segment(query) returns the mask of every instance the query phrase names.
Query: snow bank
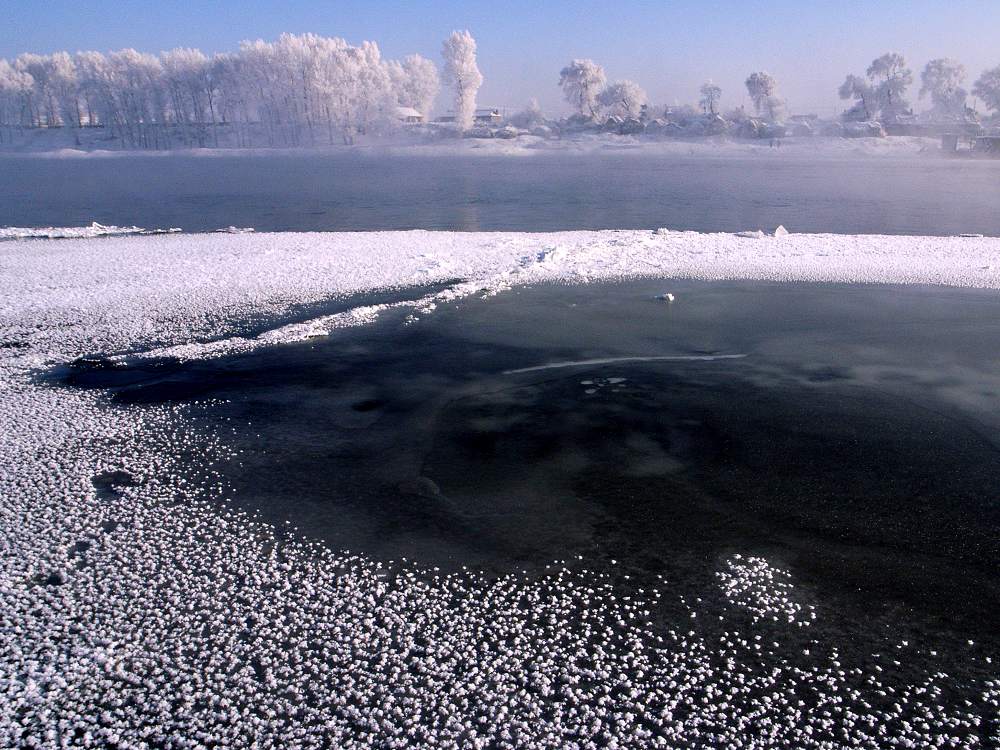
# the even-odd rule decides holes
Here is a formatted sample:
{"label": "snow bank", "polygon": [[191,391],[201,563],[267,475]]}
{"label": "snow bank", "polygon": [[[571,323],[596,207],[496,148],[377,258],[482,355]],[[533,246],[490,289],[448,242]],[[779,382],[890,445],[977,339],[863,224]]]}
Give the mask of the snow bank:
{"label": "snow bank", "polygon": [[133,235],[168,234],[181,232],[181,228],[155,229],[149,229],[133,226],[129,227],[107,226],[94,222],[90,225],[79,227],[46,227],[36,228],[14,227],[0,227],[0,240],[29,239],[76,239],[102,237]]}
{"label": "snow bank", "polygon": [[[462,280],[409,305],[416,318],[472,293],[496,294],[515,284],[656,276],[951,284],[1000,288],[997,239],[806,236],[762,237],[635,231],[544,234],[205,234],[7,242],[0,245],[0,728],[2,747],[479,747],[515,748],[747,746],[748,737],[791,748],[978,746],[1000,707],[1000,686],[988,647],[951,640],[929,644],[884,643],[890,657],[839,651],[837,630],[824,631],[826,610],[793,585],[793,574],[759,556],[726,558],[702,590],[658,577],[638,590],[603,559],[558,561],[550,569],[492,579],[467,571],[449,574],[333,551],[231,509],[218,463],[236,459],[219,424],[208,430],[199,404],[109,407],[98,392],[44,386],[32,380],[32,368],[93,352],[162,351],[193,357],[278,343],[370,321],[386,309],[376,304],[277,328],[251,339],[233,335],[239,323],[284,311],[291,305],[381,288]],[[939,648],[946,652],[951,676],[940,669]]]}

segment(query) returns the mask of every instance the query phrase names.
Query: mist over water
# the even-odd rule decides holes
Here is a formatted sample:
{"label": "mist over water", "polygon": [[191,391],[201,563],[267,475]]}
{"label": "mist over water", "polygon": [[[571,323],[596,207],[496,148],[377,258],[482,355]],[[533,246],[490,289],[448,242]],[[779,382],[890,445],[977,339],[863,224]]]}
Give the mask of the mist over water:
{"label": "mist over water", "polygon": [[395,230],[399,229],[549,231],[553,230],[663,227],[710,232],[785,226],[795,232],[949,235],[965,233],[1000,234],[1000,161],[951,160],[916,156],[909,158],[807,158],[800,155],[699,157],[667,155],[534,155],[524,158],[449,156],[420,157],[361,154],[153,157],[147,156],[71,159],[0,157],[0,226],[60,226],[99,223],[207,231],[229,226],[253,227],[259,231]]}

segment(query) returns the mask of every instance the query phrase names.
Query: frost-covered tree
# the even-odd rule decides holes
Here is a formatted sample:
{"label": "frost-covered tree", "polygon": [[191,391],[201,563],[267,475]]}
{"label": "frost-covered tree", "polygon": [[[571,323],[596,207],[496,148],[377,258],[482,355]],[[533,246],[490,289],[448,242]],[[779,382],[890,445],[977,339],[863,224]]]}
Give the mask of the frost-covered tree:
{"label": "frost-covered tree", "polygon": [[[219,104],[224,120],[236,120],[241,142],[252,140],[255,127],[262,128],[269,145],[307,145],[317,142],[323,132],[332,143],[338,133],[345,143],[352,143],[358,135],[369,132],[376,123],[389,119],[397,103],[397,93],[394,89],[392,71],[397,67],[401,76],[405,77],[405,65],[395,66],[382,60],[378,45],[371,41],[354,46],[339,38],[327,38],[309,34],[299,36],[285,34],[275,44],[262,41],[244,42],[236,56],[218,56],[211,67],[219,90]],[[407,89],[413,96],[426,94],[411,86]]]}
{"label": "frost-covered tree", "polygon": [[996,114],[1000,114],[1000,66],[984,71],[974,84],[972,94],[984,102],[985,106]]}
{"label": "frost-covered tree", "polygon": [[872,119],[876,112],[877,106],[877,99],[874,89],[866,79],[853,74],[849,74],[840,88],[838,93],[841,99],[856,101],[852,107],[845,115],[845,119],[855,121],[867,121]]}
{"label": "frost-covered tree", "polygon": [[478,68],[476,58],[476,42],[468,30],[460,32],[455,30],[444,42],[442,53],[444,60],[444,80],[455,88],[454,102],[456,123],[463,130],[473,127],[475,113],[477,92],[483,82],[483,78]]}
{"label": "frost-covered tree", "polygon": [[935,111],[942,114],[962,114],[965,110],[965,105],[968,93],[962,86],[966,77],[966,68],[960,63],[950,58],[938,58],[927,63],[921,74],[921,88],[919,94],[920,98],[929,95]]}
{"label": "frost-covered tree", "polygon": [[[0,58],[0,96],[6,97],[3,101],[12,108],[5,111],[19,118],[34,85],[33,79],[27,72],[19,70],[6,59]],[[6,123],[11,121],[9,117],[2,121]]]}
{"label": "frost-covered tree", "polygon": [[[377,43],[371,41],[367,41],[347,51],[349,55],[355,58],[359,78],[356,96],[353,102],[357,109],[355,120],[360,134],[368,133],[377,124],[394,115],[396,103],[389,76]],[[473,91],[472,98],[473,113],[475,105],[475,95]]]}
{"label": "frost-covered tree", "polygon": [[211,60],[199,50],[179,48],[161,54],[160,58],[163,69],[163,83],[170,106],[170,120],[182,128],[189,143],[195,140],[201,145],[205,145],[206,137],[205,124],[214,121],[215,91]]}
{"label": "frost-covered tree", "polygon": [[167,99],[162,83],[163,68],[157,57],[129,48],[108,54],[106,74],[109,79],[113,113],[122,136],[129,145],[144,148],[159,148],[169,145],[161,138],[162,126],[166,121]]}
{"label": "frost-covered tree", "polygon": [[72,58],[67,52],[58,52],[48,57],[48,61],[50,86],[58,108],[59,118],[64,126],[80,128],[82,124],[82,116],[80,107],[78,75]]}
{"label": "frost-covered tree", "polygon": [[510,118],[510,123],[516,127],[524,129],[532,129],[544,125],[544,115],[537,99],[532,98],[528,103],[524,110],[514,114]]}
{"label": "frost-covered tree", "polygon": [[[174,49],[155,56],[132,50],[44,55],[25,54],[0,66],[0,127],[93,126],[103,128],[108,139],[130,148],[168,148],[174,145],[217,145],[220,128],[239,146],[259,145],[260,140],[271,146],[310,145],[339,135],[347,143],[391,120],[398,104],[428,112],[440,86],[434,64],[414,54],[400,62],[384,61],[374,41],[353,46],[342,39],[308,34],[283,34],[275,41],[243,41],[238,52],[208,57],[196,49]],[[481,78],[475,68],[474,44],[470,37],[458,40],[456,61],[471,59],[472,81],[467,63],[462,71],[463,90],[473,98]]]}
{"label": "frost-covered tree", "polygon": [[211,64],[211,76],[216,85],[218,92],[217,122],[232,129],[237,147],[250,147],[254,146],[253,121],[253,110],[255,93],[244,70],[245,62],[239,54],[223,53],[213,56]]}
{"label": "frost-covered tree", "polygon": [[14,68],[23,74],[30,75],[32,82],[32,93],[31,100],[32,118],[35,125],[79,127],[81,123],[78,95],[78,76],[73,60],[66,52],[58,52],[51,55],[22,54],[14,61]]}
{"label": "frost-covered tree", "polygon": [[290,134],[292,114],[288,109],[286,98],[282,92],[287,91],[288,84],[285,67],[279,64],[273,45],[261,40],[241,42],[239,49],[239,74],[249,95],[248,106],[250,117],[257,121],[266,136],[268,145],[294,145],[289,141],[294,137]]}
{"label": "frost-covered tree", "polygon": [[575,109],[578,114],[585,117],[592,118],[596,115],[600,96],[606,85],[606,76],[602,67],[590,59],[575,59],[560,71],[559,85],[566,99]]}
{"label": "frost-covered tree", "polygon": [[745,82],[746,89],[753,103],[758,116],[765,116],[772,121],[780,119],[784,110],[784,103],[777,93],[777,81],[772,75],[763,71],[759,71],[750,74]]}
{"label": "frost-covered tree", "polygon": [[168,146],[161,129],[167,120],[168,99],[163,82],[163,68],[158,58],[127,49],[105,55],[97,52],[78,53],[74,59],[80,95],[84,102],[88,123],[92,125],[99,124],[107,129],[108,137],[120,139],[122,144],[136,148],[155,148]]}
{"label": "frost-covered tree", "polygon": [[609,115],[624,117],[638,118],[641,114],[643,106],[647,103],[647,96],[645,91],[635,82],[628,80],[621,80],[610,84],[602,91],[599,97],[599,103]]}
{"label": "frost-covered tree", "polygon": [[744,105],[739,105],[741,106],[731,108],[723,114],[724,119],[733,123],[741,123],[746,121],[748,118]]}
{"label": "frost-covered tree", "polygon": [[282,92],[277,92],[280,103],[287,113],[293,139],[296,144],[302,143],[315,144],[317,136],[317,131],[322,121],[321,106],[317,99],[319,90],[321,61],[326,50],[331,44],[338,49],[346,45],[343,40],[326,38],[313,34],[296,35],[285,33],[280,35],[273,47],[274,60],[280,77],[285,80],[287,88]]}
{"label": "frost-covered tree", "polygon": [[699,103],[705,113],[713,115],[716,114],[718,104],[721,98],[722,89],[716,84],[710,80],[701,86],[700,91],[701,97]]}
{"label": "frost-covered tree", "polygon": [[51,55],[36,55],[26,54],[19,57],[17,63],[24,71],[31,75],[35,85],[35,96],[41,107],[41,112],[48,126],[64,125],[70,127],[80,127],[80,114],[77,91],[77,74],[71,57],[65,52],[58,52]]}
{"label": "frost-covered tree", "polygon": [[397,105],[397,99],[393,88],[389,66],[382,60],[378,46],[373,42],[364,42],[358,46],[349,45],[338,39],[338,44],[330,46],[322,65],[321,100],[334,125],[341,135],[345,143],[353,143],[356,136],[369,133],[377,123],[388,120]]}
{"label": "frost-covered tree", "polygon": [[387,62],[387,68],[398,105],[413,108],[425,116],[429,114],[440,88],[440,83],[437,69],[433,62],[416,54],[406,57],[402,62],[392,61]]}
{"label": "frost-covered tree", "polygon": [[848,75],[838,91],[842,99],[855,99],[855,105],[845,114],[845,118],[851,120],[890,119],[905,112],[909,106],[905,98],[906,90],[912,82],[912,71],[906,67],[905,59],[899,53],[888,53],[873,60],[866,71],[867,80],[856,75]]}
{"label": "frost-covered tree", "polygon": [[5,59],[0,59],[0,140],[2,140],[4,128],[9,132],[14,128],[32,124],[30,120],[30,101],[34,83],[30,75],[23,71],[18,70]]}
{"label": "frost-covered tree", "polygon": [[912,72],[906,65],[905,57],[898,53],[887,53],[872,61],[866,72],[874,90],[878,101],[878,108],[882,118],[890,118],[903,113],[907,110],[909,105],[905,98],[906,89],[910,86],[913,80]]}
{"label": "frost-covered tree", "polygon": [[700,109],[690,104],[685,103],[683,104],[676,104],[654,107],[648,107],[646,112],[653,111],[656,117],[661,118],[665,121],[674,123],[685,126],[701,119],[702,113]]}
{"label": "frost-covered tree", "polygon": [[49,67],[45,56],[31,53],[25,53],[20,55],[15,59],[13,64],[16,70],[31,77],[32,83],[32,90],[29,105],[29,114],[32,124],[38,127],[45,126],[53,126],[58,124],[57,106],[49,79]]}
{"label": "frost-covered tree", "polygon": [[109,128],[113,120],[112,112],[113,98],[110,87],[111,83],[105,55],[95,51],[78,52],[74,58],[74,65],[77,71],[79,91],[86,117],[89,126],[100,126]]}

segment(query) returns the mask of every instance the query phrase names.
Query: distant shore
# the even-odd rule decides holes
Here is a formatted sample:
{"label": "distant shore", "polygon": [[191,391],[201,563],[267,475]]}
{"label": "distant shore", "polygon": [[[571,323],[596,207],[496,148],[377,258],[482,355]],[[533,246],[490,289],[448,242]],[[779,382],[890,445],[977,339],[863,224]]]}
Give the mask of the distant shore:
{"label": "distant shore", "polygon": [[748,139],[724,136],[658,138],[597,133],[582,133],[558,137],[542,137],[525,133],[514,138],[488,137],[444,138],[386,137],[361,139],[354,145],[323,145],[298,147],[236,146],[177,147],[158,149],[127,149],[106,138],[102,130],[73,131],[37,129],[6,135],[0,146],[0,156],[87,157],[146,156],[221,156],[281,154],[286,155],[326,153],[428,156],[519,156],[550,153],[567,154],[657,154],[685,156],[805,156],[809,157],[902,156],[938,156],[942,154],[939,138],[902,136],[850,138],[829,136],[791,136],[778,139]]}

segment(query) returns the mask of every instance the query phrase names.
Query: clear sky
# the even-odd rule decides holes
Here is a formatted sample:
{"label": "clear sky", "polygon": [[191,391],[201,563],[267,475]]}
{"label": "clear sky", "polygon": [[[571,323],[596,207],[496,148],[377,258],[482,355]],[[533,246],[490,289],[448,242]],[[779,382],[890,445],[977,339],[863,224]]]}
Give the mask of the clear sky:
{"label": "clear sky", "polygon": [[549,113],[564,111],[557,85],[559,69],[573,57],[591,57],[604,66],[610,79],[631,78],[645,87],[653,103],[696,102],[698,85],[710,77],[723,87],[723,108],[748,102],[742,84],[748,72],[763,68],[776,76],[793,112],[813,111],[827,116],[842,108],[835,92],[847,72],[863,73],[871,59],[886,51],[902,51],[916,75],[928,59],[953,56],[966,64],[972,81],[985,68],[1000,65],[1000,0],[833,0],[644,1],[634,0],[478,0],[393,3],[385,0],[125,0],[100,3],[76,0],[2,0],[0,18],[0,58],[27,52],[133,47],[149,53],[184,45],[210,52],[233,50],[243,38],[273,39],[282,32],[308,32],[378,42],[385,56],[396,58],[415,51],[439,62],[441,41],[451,30],[469,28],[479,43],[479,64],[486,80],[479,96],[480,104],[519,108],[533,95]]}

